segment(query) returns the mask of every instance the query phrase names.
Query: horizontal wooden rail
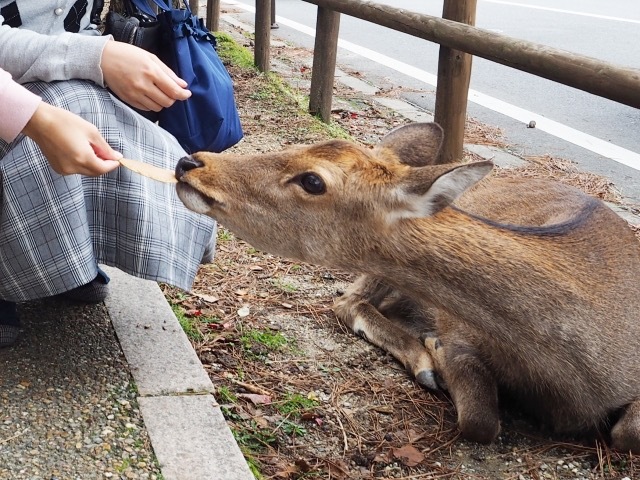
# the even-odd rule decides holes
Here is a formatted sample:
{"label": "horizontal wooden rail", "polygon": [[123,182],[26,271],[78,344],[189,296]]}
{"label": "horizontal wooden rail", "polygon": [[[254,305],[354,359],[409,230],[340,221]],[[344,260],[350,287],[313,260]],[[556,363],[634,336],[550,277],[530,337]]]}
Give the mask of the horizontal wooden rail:
{"label": "horizontal wooden rail", "polygon": [[321,7],[355,17],[477,56],[603,97],[636,108],[640,108],[640,70],[621,66],[590,57],[511,37],[468,25],[424,14],[420,14],[373,2],[357,0],[303,0]]}

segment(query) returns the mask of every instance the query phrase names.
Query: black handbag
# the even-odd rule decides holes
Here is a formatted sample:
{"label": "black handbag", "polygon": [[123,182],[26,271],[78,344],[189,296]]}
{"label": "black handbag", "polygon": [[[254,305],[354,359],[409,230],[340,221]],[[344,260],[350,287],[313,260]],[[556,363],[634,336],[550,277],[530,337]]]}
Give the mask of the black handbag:
{"label": "black handbag", "polygon": [[[114,40],[134,45],[150,52],[158,56],[160,55],[161,35],[159,23],[140,12],[128,2],[124,2],[126,11],[126,16],[112,10],[108,11],[105,18],[105,26],[103,35],[112,35]],[[159,112],[138,109],[134,107],[131,107],[139,114],[153,122],[157,122],[159,118]]]}
{"label": "black handbag", "polygon": [[159,56],[160,52],[161,38],[161,32],[159,22],[138,11],[127,2],[124,3],[128,10],[126,16],[114,11],[108,11],[105,20],[105,26],[104,35],[111,34],[115,40],[135,45]]}

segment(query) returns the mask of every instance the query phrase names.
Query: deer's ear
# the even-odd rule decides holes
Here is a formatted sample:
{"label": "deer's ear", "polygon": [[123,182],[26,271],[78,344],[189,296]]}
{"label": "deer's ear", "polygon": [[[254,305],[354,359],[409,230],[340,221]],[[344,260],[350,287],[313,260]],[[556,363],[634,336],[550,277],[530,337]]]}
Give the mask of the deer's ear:
{"label": "deer's ear", "polygon": [[437,160],[443,140],[443,130],[437,123],[412,123],[395,129],[388,133],[380,142],[376,147],[375,154],[383,158],[387,156],[395,157],[397,161],[411,166],[418,167],[428,165],[433,165]]}
{"label": "deer's ear", "polygon": [[484,161],[453,166],[449,165],[442,165],[412,169],[408,174],[406,179],[399,188],[398,197],[404,205],[394,212],[395,219],[404,218],[415,218],[431,216],[451,204],[462,194],[490,173],[493,167],[493,163],[489,161]]}

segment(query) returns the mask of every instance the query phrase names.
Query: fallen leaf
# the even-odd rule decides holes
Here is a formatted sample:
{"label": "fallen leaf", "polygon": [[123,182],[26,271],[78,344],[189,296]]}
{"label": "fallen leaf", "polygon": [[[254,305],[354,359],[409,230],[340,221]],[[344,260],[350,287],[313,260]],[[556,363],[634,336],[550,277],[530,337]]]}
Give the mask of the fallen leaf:
{"label": "fallen leaf", "polygon": [[267,395],[254,394],[250,393],[246,394],[245,393],[237,394],[237,397],[245,398],[251,401],[254,405],[269,404],[271,403],[271,397]]}
{"label": "fallen leaf", "polygon": [[311,465],[305,460],[300,458],[300,459],[295,460],[295,464],[302,473],[307,473],[311,471],[312,469]]}
{"label": "fallen leaf", "polygon": [[196,296],[201,299],[205,301],[210,303],[214,303],[219,301],[219,298],[212,295],[202,294],[197,294],[196,292]]}
{"label": "fallen leaf", "polygon": [[326,462],[331,477],[340,480],[345,480],[349,478],[349,470],[347,465],[343,462],[339,460],[334,461],[328,460]]}
{"label": "fallen leaf", "polygon": [[405,465],[411,467],[416,466],[424,460],[425,456],[421,452],[411,445],[409,444],[402,447],[393,449],[393,455],[396,459],[400,461]]}
{"label": "fallen leaf", "polygon": [[393,414],[394,410],[392,406],[388,405],[379,405],[375,406],[372,406],[368,408],[379,413],[388,414]]}
{"label": "fallen leaf", "polygon": [[289,465],[284,468],[284,469],[277,472],[276,471],[275,477],[277,478],[281,478],[288,479],[292,477],[292,475],[296,475],[300,473],[298,468],[294,465]]}

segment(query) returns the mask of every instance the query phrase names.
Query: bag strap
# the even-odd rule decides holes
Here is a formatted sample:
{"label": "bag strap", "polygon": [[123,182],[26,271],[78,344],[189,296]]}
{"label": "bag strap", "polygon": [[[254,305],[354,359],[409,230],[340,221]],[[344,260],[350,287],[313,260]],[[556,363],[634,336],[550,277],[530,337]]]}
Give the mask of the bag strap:
{"label": "bag strap", "polygon": [[[149,3],[155,4],[160,10],[167,12],[173,9],[172,4],[172,0],[168,0],[168,2],[164,0],[130,0],[137,8],[146,14],[155,17],[156,13],[151,9]],[[187,0],[182,0],[182,3],[187,11],[191,14],[191,10],[189,4]]]}
{"label": "bag strap", "polygon": [[128,0],[132,5],[140,11],[154,19],[156,18],[156,12],[153,11],[146,0]]}

